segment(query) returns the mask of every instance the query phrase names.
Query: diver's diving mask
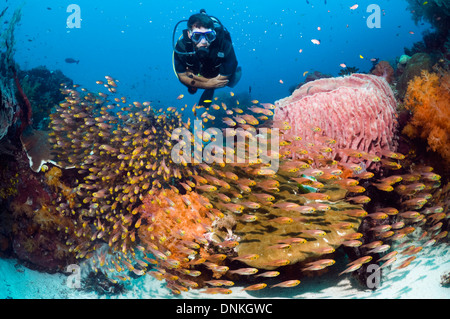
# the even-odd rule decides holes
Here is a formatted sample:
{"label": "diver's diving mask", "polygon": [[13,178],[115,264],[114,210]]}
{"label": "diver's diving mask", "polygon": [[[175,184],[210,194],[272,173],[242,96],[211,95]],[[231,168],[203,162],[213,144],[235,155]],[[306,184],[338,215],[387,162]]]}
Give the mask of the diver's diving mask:
{"label": "diver's diving mask", "polygon": [[200,43],[201,42],[203,38],[209,43],[213,42],[216,38],[216,32],[213,30],[205,32],[192,32],[191,36],[191,40],[196,44]]}

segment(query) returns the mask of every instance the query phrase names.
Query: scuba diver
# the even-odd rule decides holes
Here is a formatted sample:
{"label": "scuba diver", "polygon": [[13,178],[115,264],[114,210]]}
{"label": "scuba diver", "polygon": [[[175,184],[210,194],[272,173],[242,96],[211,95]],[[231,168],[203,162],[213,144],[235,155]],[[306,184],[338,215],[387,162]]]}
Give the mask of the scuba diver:
{"label": "scuba diver", "polygon": [[226,86],[233,87],[237,84],[241,77],[241,69],[238,64],[232,43],[231,37],[228,31],[217,18],[207,15],[203,8],[199,14],[192,15],[189,19],[178,22],[174,30],[173,37],[173,41],[177,27],[181,22],[187,22],[188,29],[183,30],[183,34],[174,46],[173,55],[173,64],[174,70],[180,82],[188,88],[189,93],[194,94],[200,89],[205,89],[199,101],[198,106],[204,106],[207,110],[212,102],[215,89],[221,88]]}

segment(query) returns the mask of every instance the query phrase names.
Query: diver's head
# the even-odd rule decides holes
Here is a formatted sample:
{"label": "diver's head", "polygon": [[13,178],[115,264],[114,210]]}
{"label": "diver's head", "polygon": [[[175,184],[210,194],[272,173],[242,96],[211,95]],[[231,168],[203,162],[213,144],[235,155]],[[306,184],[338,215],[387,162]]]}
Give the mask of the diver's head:
{"label": "diver's head", "polygon": [[195,45],[194,47],[197,52],[200,49],[200,52],[207,50],[211,44],[216,38],[216,33],[214,29],[214,23],[212,19],[204,13],[200,13],[191,16],[188,21],[188,35],[189,37]]}

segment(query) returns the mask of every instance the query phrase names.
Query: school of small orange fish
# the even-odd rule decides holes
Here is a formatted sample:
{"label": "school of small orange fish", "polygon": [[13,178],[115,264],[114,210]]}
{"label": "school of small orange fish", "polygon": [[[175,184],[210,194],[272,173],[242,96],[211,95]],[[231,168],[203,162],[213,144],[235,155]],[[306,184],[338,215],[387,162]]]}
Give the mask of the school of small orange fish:
{"label": "school of small orange fish", "polygon": [[[273,123],[269,121],[276,106],[255,101],[247,109],[214,104],[201,117],[204,123],[215,117],[211,113],[220,109],[226,112],[223,122],[230,127],[243,128],[248,139],[254,139],[261,124],[270,123],[269,128],[280,128],[280,149],[275,155],[280,161],[279,171],[274,171],[259,161],[244,163],[205,164],[173,163],[171,149],[177,141],[170,138],[177,127],[191,129],[190,122],[184,124],[176,108],[154,110],[149,102],[129,102],[123,97],[116,97],[118,81],[108,76],[102,81],[96,81],[110,93],[94,93],[82,88],[60,88],[66,97],[51,116],[50,139],[60,167],[78,169],[78,178],[74,193],[70,198],[61,195],[55,205],[58,212],[74,221],[75,229],[65,229],[71,251],[80,259],[87,259],[94,271],[104,271],[112,283],[147,274],[164,281],[174,295],[193,288],[209,294],[229,294],[236,281],[247,291],[261,290],[267,287],[289,288],[299,285],[302,274],[329,270],[336,263],[332,256],[334,249],[325,249],[317,259],[301,266],[297,278],[285,278],[280,282],[273,282],[291,262],[289,258],[273,260],[266,270],[245,265],[260,258],[260,251],[239,255],[239,238],[229,226],[229,237],[218,239],[214,235],[217,228],[232,223],[258,223],[259,216],[268,216],[272,207],[290,213],[270,220],[272,227],[279,228],[294,223],[303,223],[302,217],[328,213],[332,201],[322,190],[326,186],[335,185],[346,189],[345,202],[366,206],[371,200],[365,188],[371,187],[373,192],[397,193],[395,207],[372,206],[374,210],[354,209],[341,212],[361,223],[363,219],[371,225],[370,234],[354,232],[341,238],[341,245],[360,249],[363,254],[338,275],[354,272],[371,261],[385,267],[406,268],[414,259],[416,254],[426,247],[434,245],[448,236],[448,190],[441,188],[439,175],[431,167],[407,163],[404,155],[393,152],[370,154],[351,149],[338,150],[352,158],[352,162],[344,163],[332,158],[334,140],[323,135],[319,127],[310,127],[318,135],[314,143],[302,141],[302,136],[291,136],[289,122]],[[313,223],[302,237],[281,238],[271,249],[287,251],[294,246],[305,244],[307,238],[326,238],[328,233]],[[284,184],[297,187],[307,186],[314,191],[307,193],[297,192],[302,202],[287,202],[278,195]],[[373,162],[383,174],[370,172],[365,169]],[[348,229],[356,225],[342,222],[336,229]],[[413,243],[407,239],[419,230],[421,235]],[[233,148],[224,150],[236,159]],[[208,142],[212,138],[204,132],[203,141]],[[251,285],[245,285],[246,279],[251,277]]]}

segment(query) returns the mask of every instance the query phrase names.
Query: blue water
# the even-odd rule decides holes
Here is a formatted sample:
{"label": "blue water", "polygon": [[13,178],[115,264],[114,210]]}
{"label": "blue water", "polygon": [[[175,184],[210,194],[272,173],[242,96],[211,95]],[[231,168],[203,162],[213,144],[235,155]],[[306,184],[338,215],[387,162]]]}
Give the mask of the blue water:
{"label": "blue water", "polygon": [[[256,0],[238,1],[180,1],[176,0],[156,1],[96,1],[82,0],[74,1],[49,0],[25,2],[21,24],[16,33],[17,61],[24,69],[44,65],[51,69],[59,69],[76,83],[91,89],[97,89],[95,82],[108,74],[120,80],[120,92],[135,100],[159,102],[163,105],[180,106],[184,103],[191,105],[198,101],[199,96],[187,96],[180,102],[175,99],[181,93],[188,95],[185,87],[179,83],[172,69],[172,34],[175,24],[204,8],[210,14],[218,17],[230,31],[238,60],[243,69],[242,80],[232,91],[239,92],[248,92],[251,86],[252,97],[268,103],[290,95],[289,88],[304,81],[303,73],[317,71],[337,76],[343,63],[359,68],[361,72],[368,72],[372,66],[370,59],[377,58],[394,62],[396,58],[402,55],[405,47],[411,47],[413,43],[421,40],[421,32],[429,28],[428,24],[416,26],[412,20],[405,1],[376,0],[382,11],[380,28],[369,28],[366,23],[371,13],[367,13],[367,7],[375,1],[346,1],[328,0],[326,6],[323,0],[311,0],[309,5],[303,0],[263,1]],[[81,28],[67,28],[66,21],[71,13],[66,12],[68,4],[77,3],[81,10]],[[69,57],[80,60],[80,64],[67,64],[64,60]],[[311,39],[320,39],[321,45],[312,44]],[[183,22],[177,33],[177,39],[185,25]],[[355,11],[349,8],[356,3],[360,5]]]}
{"label": "blue water", "polygon": [[[336,77],[341,69],[340,64],[359,68],[360,72],[368,72],[372,66],[370,59],[388,60],[395,66],[395,60],[403,54],[405,48],[422,39],[422,32],[431,28],[427,23],[415,25],[407,8],[407,2],[396,0],[376,0],[382,11],[380,28],[369,28],[366,23],[370,15],[365,9],[375,1],[328,0],[326,6],[323,0],[292,0],[270,1],[253,0],[239,1],[174,1],[63,0],[27,1],[7,0],[6,4],[12,8],[24,3],[21,22],[16,31],[16,61],[23,70],[43,65],[52,70],[59,69],[76,83],[91,90],[97,90],[96,81],[109,74],[120,81],[119,92],[136,101],[152,101],[156,104],[180,107],[185,104],[192,105],[198,101],[198,95],[189,97],[184,86],[179,83],[172,69],[172,34],[175,24],[204,8],[210,14],[218,17],[231,33],[239,64],[243,69],[243,77],[233,92],[251,92],[252,98],[265,102],[271,102],[290,95],[289,89],[305,80],[304,72],[319,71]],[[439,276],[449,269],[448,247],[441,246],[435,253],[441,260],[436,263],[424,252],[416,263],[415,272],[396,272],[386,278],[392,280],[375,293],[356,291],[347,278],[326,277],[316,281],[308,280],[290,295],[273,293],[267,297],[332,297],[418,298],[428,288],[430,298],[450,298],[448,291],[439,286]],[[95,298],[99,296],[67,288],[65,276],[37,273],[21,266],[15,267],[15,260],[0,260],[0,298]],[[129,293],[123,297],[162,298],[171,297],[164,284],[148,277],[132,282]],[[67,28],[68,15],[67,8],[72,2],[80,6],[82,19],[80,28]],[[65,63],[66,57],[80,60],[78,64]],[[312,44],[311,39],[320,39],[321,45]],[[181,102],[176,98],[181,94],[187,95]],[[360,6],[355,11],[349,8],[356,3]],[[243,292],[242,298],[253,297]],[[181,33],[184,23],[177,33],[177,38]],[[232,90],[224,87],[224,93]],[[197,294],[190,297],[205,297]]]}

